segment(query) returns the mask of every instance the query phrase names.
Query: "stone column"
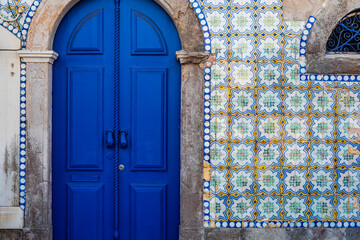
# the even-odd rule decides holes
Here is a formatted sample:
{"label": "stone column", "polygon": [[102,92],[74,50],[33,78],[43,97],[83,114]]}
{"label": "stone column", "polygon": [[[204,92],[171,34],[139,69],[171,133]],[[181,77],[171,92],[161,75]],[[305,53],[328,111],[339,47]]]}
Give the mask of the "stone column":
{"label": "stone column", "polygon": [[188,52],[184,50],[177,52],[177,57],[182,66],[181,109],[181,188],[180,231],[180,240],[200,240],[204,238],[203,221],[203,188],[202,184],[203,180],[203,163],[204,113],[204,62],[209,58],[209,53],[199,52]]}
{"label": "stone column", "polygon": [[26,205],[25,218],[24,239],[52,239],[52,232],[51,211],[52,207],[51,198],[51,145],[52,115],[52,65],[59,55],[52,51],[18,51],[23,62],[27,64],[27,125],[27,152],[26,193]]}

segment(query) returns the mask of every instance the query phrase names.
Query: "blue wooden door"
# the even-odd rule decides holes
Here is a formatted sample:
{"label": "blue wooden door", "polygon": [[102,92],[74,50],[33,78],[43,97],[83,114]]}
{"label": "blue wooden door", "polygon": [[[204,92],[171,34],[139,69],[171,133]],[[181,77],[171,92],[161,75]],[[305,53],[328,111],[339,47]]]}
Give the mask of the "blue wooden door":
{"label": "blue wooden door", "polygon": [[[179,38],[175,27],[168,15],[152,0],[120,0],[120,35],[115,34],[114,0],[83,0],[71,9],[61,22],[55,37],[54,48],[60,55],[54,66],[53,81],[53,215],[54,239],[87,239],[113,239],[118,229],[119,239],[149,240],[178,239],[180,189],[179,185],[180,161],[180,69],[174,53],[181,48]],[[114,66],[118,66],[120,74],[119,88],[115,89]],[[116,36],[120,42],[120,53],[118,61],[114,61]],[[114,164],[114,150],[119,149],[119,166]],[[121,134],[115,142],[114,128],[118,124]],[[119,174],[118,184],[114,185],[114,170]],[[119,115],[114,117],[114,109],[119,105]],[[119,98],[113,96],[117,89]]]}

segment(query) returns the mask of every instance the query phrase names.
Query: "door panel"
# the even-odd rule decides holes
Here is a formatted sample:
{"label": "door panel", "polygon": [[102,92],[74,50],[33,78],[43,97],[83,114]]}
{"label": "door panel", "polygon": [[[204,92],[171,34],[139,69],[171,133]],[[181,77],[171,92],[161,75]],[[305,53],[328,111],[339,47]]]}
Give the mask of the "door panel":
{"label": "door panel", "polygon": [[131,35],[132,43],[131,42],[132,50],[132,55],[167,55],[167,50],[166,43],[162,33],[157,25],[148,17],[144,14],[135,10],[131,9],[131,27],[132,37]]}
{"label": "door panel", "polygon": [[[132,236],[131,240],[137,240],[154,239],[161,240],[166,239],[166,185],[161,184],[159,185],[131,185],[131,200],[132,204],[131,209],[131,214],[132,224],[131,228]],[[151,229],[151,234],[147,231],[142,231],[145,229]],[[151,219],[151,221],[143,221],[147,219]],[[145,198],[148,201],[144,201]]]}
{"label": "door panel", "polygon": [[167,69],[141,68],[136,69],[132,69],[132,126],[132,170],[142,170],[146,171],[157,170],[166,170],[167,132],[167,115]]}
{"label": "door panel", "polygon": [[103,54],[103,42],[104,34],[103,36],[104,26],[104,17],[103,15],[104,9],[100,9],[94,11],[89,14],[83,19],[82,19],[71,34],[68,46],[68,54]]}
{"label": "door panel", "polygon": [[83,0],[73,7],[62,20],[55,37],[54,48],[60,55],[54,66],[53,91],[53,220],[55,240],[66,239],[113,239],[114,214],[113,177],[114,169],[119,172],[119,205],[120,239],[126,240],[135,239],[147,240],[170,239],[178,239],[180,193],[180,66],[176,59],[175,52],[181,49],[179,38],[175,26],[165,11],[152,0],[121,0],[120,5],[120,84],[120,118],[119,122],[121,131],[127,132],[128,148],[120,148],[120,163],[125,166],[122,172],[118,166],[114,166],[114,149],[107,148],[105,133],[114,129],[114,112],[114,55],[115,47],[114,0]]}
{"label": "door panel", "polygon": [[103,118],[104,114],[103,110],[104,102],[103,86],[104,82],[103,75],[103,68],[95,67],[88,67],[86,68],[72,68],[68,69],[67,88],[67,114],[68,118],[67,129],[68,135],[67,139],[68,147],[67,146],[68,154],[67,158],[68,162],[68,170],[75,169],[83,170],[90,169],[96,169],[101,170],[103,165],[103,142],[98,140],[102,138],[103,131]]}
{"label": "door panel", "polygon": [[102,42],[113,42],[114,36],[112,27],[106,23],[113,23],[114,1],[99,0],[83,0],[73,7],[66,15],[59,26],[54,42],[54,50],[60,54],[54,65],[53,90],[53,173],[53,216],[54,240],[74,239],[100,240],[112,238],[113,213],[112,208],[112,194],[113,154],[111,150],[104,147],[104,132],[113,129],[113,46]]}
{"label": "door panel", "polygon": [[[102,239],[104,226],[103,223],[103,189],[103,184],[67,184],[68,202],[68,213],[67,217],[68,227],[68,239]],[[84,204],[84,199],[87,199],[87,204]],[[85,220],[86,218],[86,224],[84,224]]]}
{"label": "door panel", "polygon": [[[137,198],[136,206],[151,206],[144,213],[142,229],[143,234],[138,236],[131,230],[136,222],[138,214],[134,214],[139,210],[132,202],[131,198],[122,197],[126,194],[132,194],[132,186],[148,186],[145,192],[152,190],[151,186],[166,186],[164,202],[166,224],[164,225],[165,239],[173,240],[179,238],[178,231],[179,224],[180,188],[179,183],[180,173],[180,66],[176,59],[175,52],[181,49],[179,38],[175,27],[170,18],[162,8],[150,0],[141,0],[137,1],[120,1],[121,19],[133,19],[133,22],[120,21],[122,32],[133,32],[129,37],[120,37],[122,57],[120,61],[121,74],[120,91],[121,98],[120,107],[120,129],[129,131],[129,148],[120,151],[120,162],[125,165],[125,170],[120,173],[120,188],[123,194],[120,198],[120,209],[121,215],[120,224],[123,228],[121,234],[126,239],[156,240],[161,239],[161,234],[154,236],[152,222],[157,220],[160,213],[156,214],[150,211],[160,211],[151,208],[163,205],[153,191],[148,197]],[[145,48],[153,50],[140,51],[135,55],[133,51],[133,43],[139,39],[133,39],[139,35],[134,34],[134,16],[135,12],[139,21],[146,21],[135,30],[142,33],[146,32],[142,28],[149,28],[159,34],[143,35],[142,41],[147,41]],[[166,52],[158,51],[159,41],[158,35],[162,37]],[[135,98],[134,91],[139,92],[135,95],[141,99]],[[131,81],[122,81],[127,78]],[[125,210],[131,208],[130,212]],[[154,217],[144,217],[154,215]],[[134,85],[137,82],[141,84]]]}
{"label": "door panel", "polygon": [[[124,190],[121,194],[131,194],[131,186],[167,186],[163,205],[166,209],[163,217],[167,219],[164,228],[166,239],[179,239],[178,228],[180,224],[180,188],[179,183],[180,173],[180,66],[176,59],[175,52],[181,49],[179,38],[175,27],[170,18],[161,7],[148,0],[140,0],[138,1],[121,1],[120,6],[122,19],[134,19],[135,12],[138,18],[145,15],[147,23],[142,25],[144,28],[150,26],[148,23],[152,23],[152,29],[162,36],[166,52],[156,50],[160,40],[155,34],[142,36],[142,40],[147,42],[147,48],[154,51],[140,51],[135,55],[133,51],[133,43],[138,40],[133,38],[138,36],[131,34],[129,38],[120,37],[122,58],[120,60],[121,75],[120,90],[121,99],[120,106],[120,129],[129,131],[129,148],[120,151],[120,162],[125,165],[125,170],[120,173],[120,189]],[[122,195],[120,199],[120,210],[121,214],[120,225],[123,226],[121,234],[126,239],[156,240],[161,239],[146,230],[144,225],[144,234],[138,239],[131,230],[137,218],[136,207],[131,203],[131,199]],[[149,216],[153,215],[154,208],[160,205],[159,201],[154,197],[145,198],[150,207],[144,209],[143,216]],[[120,21],[122,32],[133,32],[134,22]],[[159,221],[154,218],[145,218],[143,224],[150,224],[154,221]],[[137,91],[141,101],[134,105],[139,99],[133,99],[135,90]],[[141,119],[133,117],[141,114]],[[134,81],[142,84],[135,86]],[[149,154],[143,160],[144,153]],[[122,81],[127,78],[131,81]],[[139,107],[141,107],[141,113],[139,113]],[[131,208],[130,212],[125,210]],[[136,149],[141,149],[139,153]]]}

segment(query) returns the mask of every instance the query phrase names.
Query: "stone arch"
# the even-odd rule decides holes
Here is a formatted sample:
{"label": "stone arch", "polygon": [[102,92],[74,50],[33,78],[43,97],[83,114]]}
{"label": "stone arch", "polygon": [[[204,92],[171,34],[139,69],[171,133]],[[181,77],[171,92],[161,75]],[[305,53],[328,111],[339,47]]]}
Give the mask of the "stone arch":
{"label": "stone arch", "polygon": [[334,0],[332,1],[328,1],[324,4],[322,9],[313,17],[317,17],[308,39],[306,52],[307,68],[307,73],[312,74],[359,74],[360,72],[358,65],[360,56],[348,54],[326,54],[326,43],[333,30],[340,20],[348,13],[356,9],[360,8],[360,3],[357,1],[352,1]]}
{"label": "stone arch", "polygon": [[[79,0],[48,0],[42,2],[33,18],[28,34],[26,50],[18,51],[22,61],[26,63],[27,77],[27,174],[26,178],[27,186],[26,192],[27,198],[26,205],[24,234],[26,239],[51,239],[52,234],[51,211],[52,207],[51,200],[51,163],[52,95],[52,65],[58,55],[52,51],[53,40],[58,26],[65,15]],[[181,139],[181,214],[180,239],[202,239],[203,231],[202,183],[204,92],[204,63],[210,54],[204,51],[204,38],[201,26],[196,14],[188,0],[154,0],[167,11],[176,26],[181,39],[182,51],[178,52],[177,56],[181,64]]]}
{"label": "stone arch", "polygon": [[[58,26],[65,15],[79,0],[67,0],[55,1],[50,0],[46,1],[43,1],[39,7],[32,21],[29,31],[27,41],[27,50],[51,50],[55,34]],[[153,0],[156,2],[167,12],[177,27],[181,41],[183,50],[190,51],[203,51],[204,46],[202,29],[195,12],[192,8],[188,0]]]}

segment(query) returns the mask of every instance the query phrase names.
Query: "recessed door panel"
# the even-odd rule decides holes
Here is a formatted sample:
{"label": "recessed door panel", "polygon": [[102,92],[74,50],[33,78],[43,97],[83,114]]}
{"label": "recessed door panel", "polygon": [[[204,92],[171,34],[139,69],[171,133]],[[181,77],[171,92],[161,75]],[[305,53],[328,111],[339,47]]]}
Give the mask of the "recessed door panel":
{"label": "recessed door panel", "polygon": [[166,185],[142,185],[139,184],[131,186],[131,221],[132,225],[131,238],[133,240],[161,240],[166,239],[166,204]]}
{"label": "recessed door panel", "polygon": [[81,20],[73,31],[69,40],[68,47],[68,54],[103,54],[103,29],[104,25],[103,20],[103,9],[99,9],[90,13]]}
{"label": "recessed door panel", "polygon": [[103,203],[103,185],[99,184],[69,184],[67,187],[68,200],[67,221],[67,227],[68,239],[73,239],[75,240],[80,239],[95,240],[99,240],[103,239]]}
{"label": "recessed door panel", "polygon": [[89,67],[85,68],[68,68],[68,97],[67,101],[68,130],[68,169],[101,169],[103,159],[102,146],[103,124],[103,83],[103,69],[96,67]]}
{"label": "recessed door panel", "polygon": [[167,55],[167,48],[165,40],[161,31],[154,21],[145,14],[135,10],[131,10],[132,27],[131,31],[132,35],[132,55]]}
{"label": "recessed door panel", "polygon": [[166,170],[166,143],[167,145],[166,137],[167,121],[166,117],[167,103],[167,69],[141,68],[132,69],[132,153],[132,164],[133,170]]}

